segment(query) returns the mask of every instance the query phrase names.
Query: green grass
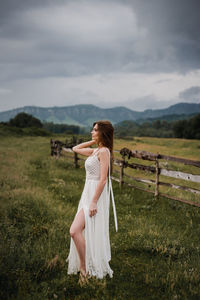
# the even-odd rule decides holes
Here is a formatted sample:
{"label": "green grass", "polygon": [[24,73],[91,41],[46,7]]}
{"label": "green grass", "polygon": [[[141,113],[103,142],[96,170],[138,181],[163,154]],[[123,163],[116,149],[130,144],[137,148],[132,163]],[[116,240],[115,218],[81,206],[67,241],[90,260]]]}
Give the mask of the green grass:
{"label": "green grass", "polygon": [[[134,299],[138,300],[153,299],[198,299],[200,295],[200,248],[199,244],[200,228],[200,209],[162,197],[156,199],[150,194],[124,187],[120,190],[117,183],[113,183],[119,226],[119,231],[115,234],[112,208],[110,222],[110,234],[112,255],[111,266],[114,272],[114,277],[101,280],[91,279],[88,286],[81,288],[77,285],[78,275],[67,276],[67,265],[65,261],[68,254],[70,241],[69,232],[70,225],[73,220],[84,184],[84,168],[74,169],[71,161],[63,155],[58,161],[50,156],[50,150],[49,137],[9,137],[1,139],[0,152],[1,167],[0,176],[0,267],[0,281],[1,286],[0,299],[19,300],[39,299],[43,300],[52,299]],[[116,141],[116,145],[120,145],[121,141]]]}

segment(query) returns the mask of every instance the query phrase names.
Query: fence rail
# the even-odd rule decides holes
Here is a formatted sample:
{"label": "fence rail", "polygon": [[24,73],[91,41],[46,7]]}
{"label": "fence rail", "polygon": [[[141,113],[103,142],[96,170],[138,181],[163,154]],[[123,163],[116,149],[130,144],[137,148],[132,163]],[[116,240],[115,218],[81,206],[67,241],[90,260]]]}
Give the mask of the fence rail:
{"label": "fence rail", "polygon": [[[197,183],[200,183],[200,175],[197,175],[178,171],[170,170],[160,167],[159,160],[171,161],[200,168],[200,161],[197,161],[180,158],[158,154],[156,154],[144,151],[132,151],[126,147],[122,149],[113,151],[121,155],[122,159],[114,158],[113,162],[115,166],[119,166],[120,170],[114,170],[115,173],[120,175],[118,176],[120,177],[112,176],[112,179],[118,182],[121,189],[124,184],[137,189],[152,193],[156,196],[161,195],[171,199],[179,201],[199,207],[200,207],[200,203],[195,203],[191,201],[185,200],[166,194],[160,193],[159,186],[164,186],[168,187],[172,189],[176,189],[189,192],[200,196],[200,188],[193,188],[185,186],[172,183],[162,182],[160,179],[160,175],[173,178],[180,179]],[[128,168],[145,171],[155,175],[155,180],[150,179],[146,179],[132,176],[124,173],[124,168]],[[73,159],[75,169],[79,167],[78,160],[86,160],[77,156],[79,155],[71,150],[71,143],[69,148],[67,144],[63,143],[61,148],[64,152],[73,153],[73,156],[66,155],[68,158]],[[134,158],[151,161],[154,162],[155,166],[151,166],[127,162],[131,157]],[[131,183],[125,181],[124,178],[128,178],[134,181],[139,182],[147,186],[147,188],[143,188]],[[148,188],[154,185],[155,187],[154,192]],[[52,151],[51,147],[51,153],[57,153],[56,151]],[[60,155],[60,151],[59,154],[55,154],[58,158]],[[51,139],[51,145],[55,143]]]}

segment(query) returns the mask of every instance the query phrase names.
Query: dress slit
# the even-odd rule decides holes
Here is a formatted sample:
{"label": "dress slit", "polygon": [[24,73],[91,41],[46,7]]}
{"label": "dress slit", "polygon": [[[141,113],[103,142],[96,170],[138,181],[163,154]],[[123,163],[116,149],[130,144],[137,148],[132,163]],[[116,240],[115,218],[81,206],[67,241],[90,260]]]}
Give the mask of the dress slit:
{"label": "dress slit", "polygon": [[77,212],[75,216],[75,218],[78,216],[81,211],[83,211],[84,217],[84,225],[83,232],[85,230],[86,222],[86,214],[84,208],[85,207],[80,207]]}

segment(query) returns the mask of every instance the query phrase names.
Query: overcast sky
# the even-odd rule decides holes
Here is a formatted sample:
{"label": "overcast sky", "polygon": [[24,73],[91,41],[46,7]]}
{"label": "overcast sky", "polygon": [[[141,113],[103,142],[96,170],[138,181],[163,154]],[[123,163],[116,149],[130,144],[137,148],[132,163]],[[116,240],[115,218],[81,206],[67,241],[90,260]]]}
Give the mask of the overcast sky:
{"label": "overcast sky", "polygon": [[134,110],[155,109],[162,108],[180,102],[200,103],[200,0],[55,0],[0,0],[0,111],[30,105],[47,107],[54,106],[65,106],[79,104],[92,104],[103,107],[125,106]]}

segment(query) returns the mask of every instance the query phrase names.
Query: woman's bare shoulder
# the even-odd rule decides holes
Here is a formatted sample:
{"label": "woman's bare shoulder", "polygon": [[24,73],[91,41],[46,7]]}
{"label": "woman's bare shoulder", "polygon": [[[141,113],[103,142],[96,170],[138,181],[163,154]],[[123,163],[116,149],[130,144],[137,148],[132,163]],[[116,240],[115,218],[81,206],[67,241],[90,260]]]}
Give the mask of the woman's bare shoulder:
{"label": "woman's bare shoulder", "polygon": [[99,151],[99,154],[103,154],[104,155],[109,154],[110,151],[109,150],[107,147],[101,147]]}
{"label": "woman's bare shoulder", "polygon": [[101,147],[100,146],[99,151],[100,151],[104,152],[109,151],[109,148],[105,146]]}

